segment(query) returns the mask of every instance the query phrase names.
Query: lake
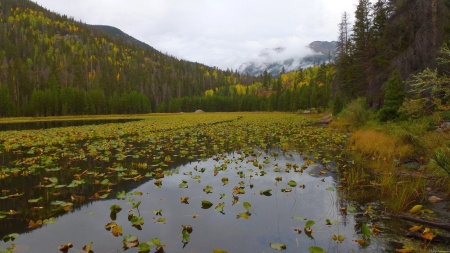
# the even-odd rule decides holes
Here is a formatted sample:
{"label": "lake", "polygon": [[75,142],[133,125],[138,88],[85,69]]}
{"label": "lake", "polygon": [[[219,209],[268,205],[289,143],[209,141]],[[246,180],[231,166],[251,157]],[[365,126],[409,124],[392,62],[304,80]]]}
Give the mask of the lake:
{"label": "lake", "polygon": [[145,120],[120,124],[95,125],[38,130],[0,132],[0,182],[2,191],[0,197],[0,237],[6,242],[0,243],[0,251],[11,247],[14,252],[57,252],[60,245],[62,252],[93,252],[148,252],[149,247],[154,252],[272,252],[278,250],[289,252],[387,252],[403,247],[401,235],[408,225],[381,216],[379,203],[368,198],[358,202],[347,199],[348,190],[341,184],[342,168],[353,163],[340,155],[347,135],[311,125],[310,119],[291,114],[267,114],[232,114],[174,115],[163,117],[150,117]]}

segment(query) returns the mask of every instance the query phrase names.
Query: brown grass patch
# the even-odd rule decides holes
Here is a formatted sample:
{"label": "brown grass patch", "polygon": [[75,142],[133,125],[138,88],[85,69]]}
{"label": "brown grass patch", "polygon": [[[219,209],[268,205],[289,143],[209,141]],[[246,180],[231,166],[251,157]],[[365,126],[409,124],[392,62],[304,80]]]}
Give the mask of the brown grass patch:
{"label": "brown grass patch", "polygon": [[368,157],[372,160],[380,160],[388,162],[394,162],[394,160],[400,160],[404,159],[413,155],[413,148],[410,144],[406,144],[400,139],[394,136],[390,136],[382,132],[374,130],[359,130],[354,132],[350,138],[350,141],[355,151],[364,157]]}

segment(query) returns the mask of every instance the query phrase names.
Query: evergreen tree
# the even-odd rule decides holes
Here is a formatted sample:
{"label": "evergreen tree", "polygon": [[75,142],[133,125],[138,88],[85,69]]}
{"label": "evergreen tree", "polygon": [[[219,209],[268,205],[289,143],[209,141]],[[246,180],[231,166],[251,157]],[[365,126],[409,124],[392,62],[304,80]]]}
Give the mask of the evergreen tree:
{"label": "evergreen tree", "polygon": [[353,27],[352,42],[353,40],[352,57],[355,59],[352,68],[352,73],[353,79],[351,83],[353,87],[353,94],[351,94],[351,98],[355,98],[361,96],[365,96],[367,89],[367,81],[366,70],[365,68],[367,64],[370,50],[370,32],[371,22],[370,17],[371,9],[371,5],[369,0],[360,0],[356,10],[355,15],[355,22]]}
{"label": "evergreen tree", "polygon": [[13,116],[14,114],[14,105],[8,90],[6,86],[0,85],[0,117],[4,117]]}
{"label": "evergreen tree", "polygon": [[349,15],[345,11],[342,15],[341,21],[339,24],[339,34],[337,48],[337,58],[340,58],[340,56],[345,54],[349,54],[350,47],[349,34],[350,36],[349,29]]}
{"label": "evergreen tree", "polygon": [[382,107],[379,112],[379,117],[381,121],[385,121],[392,120],[398,118],[398,110],[401,106],[403,102],[405,96],[404,83],[400,80],[398,70],[395,70],[392,75],[390,79],[386,82],[384,86],[385,92],[385,96],[384,103]]}

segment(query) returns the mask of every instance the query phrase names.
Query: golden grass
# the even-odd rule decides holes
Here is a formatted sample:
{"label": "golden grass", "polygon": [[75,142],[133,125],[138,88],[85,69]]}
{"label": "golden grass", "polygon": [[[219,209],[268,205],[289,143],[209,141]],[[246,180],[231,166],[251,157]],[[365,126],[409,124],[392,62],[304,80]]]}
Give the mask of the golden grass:
{"label": "golden grass", "polygon": [[406,144],[400,139],[394,136],[389,136],[382,132],[374,130],[359,130],[354,132],[350,138],[350,143],[352,144],[354,151],[358,153],[364,157],[368,158],[372,160],[380,160],[386,162],[395,162],[395,160],[399,160],[404,159],[413,155],[413,148],[410,144]]}

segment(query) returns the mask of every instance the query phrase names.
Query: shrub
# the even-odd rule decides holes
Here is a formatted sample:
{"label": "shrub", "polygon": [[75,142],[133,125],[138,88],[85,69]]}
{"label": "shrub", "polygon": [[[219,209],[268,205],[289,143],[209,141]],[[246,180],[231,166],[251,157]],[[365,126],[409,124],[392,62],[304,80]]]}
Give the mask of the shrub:
{"label": "shrub", "polygon": [[367,104],[365,98],[359,98],[355,100],[354,100],[347,105],[342,112],[341,115],[348,123],[357,128],[359,128],[365,125],[373,116],[373,111],[372,111],[367,108]]}
{"label": "shrub", "polygon": [[426,107],[426,100],[422,98],[423,99],[409,99],[405,100],[401,106],[398,111],[400,115],[401,118],[419,118],[424,116],[427,114]]}

